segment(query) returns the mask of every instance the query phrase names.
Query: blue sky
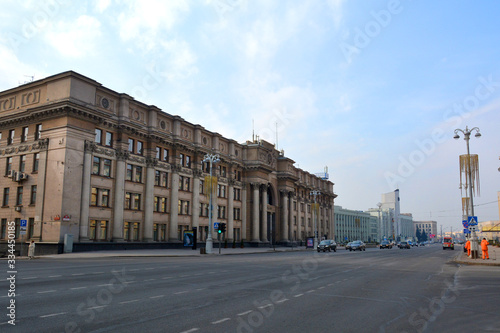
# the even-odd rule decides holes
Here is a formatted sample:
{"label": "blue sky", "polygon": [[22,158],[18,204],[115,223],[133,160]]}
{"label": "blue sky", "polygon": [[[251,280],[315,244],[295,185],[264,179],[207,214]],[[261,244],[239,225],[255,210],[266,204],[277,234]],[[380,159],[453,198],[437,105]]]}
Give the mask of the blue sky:
{"label": "blue sky", "polygon": [[5,0],[0,15],[0,91],[27,81],[33,74],[37,80],[67,70],[77,71],[120,93],[126,93],[137,99],[240,142],[251,140],[253,119],[257,135],[275,144],[278,133],[278,147],[301,168],[311,172],[320,172],[327,166],[338,197],[335,203],[350,209],[365,210],[376,206],[382,194],[400,188],[402,212],[412,213],[416,220],[434,219],[447,230],[461,228],[461,208],[458,156],[466,151],[465,141],[452,139],[454,128],[479,127],[483,137],[471,139],[471,151],[480,155],[481,195],[475,199],[478,220],[498,220],[497,192],[499,188],[500,124],[500,5],[494,1],[354,1],[332,0],[319,1],[219,0],[180,1],[70,0]]}

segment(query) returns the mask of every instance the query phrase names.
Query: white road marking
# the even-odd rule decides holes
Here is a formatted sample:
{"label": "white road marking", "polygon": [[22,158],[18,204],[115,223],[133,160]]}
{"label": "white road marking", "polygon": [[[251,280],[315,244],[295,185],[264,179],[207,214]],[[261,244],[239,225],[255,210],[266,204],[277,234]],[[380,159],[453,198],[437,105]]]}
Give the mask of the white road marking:
{"label": "white road marking", "polygon": [[150,297],[150,299],[159,298],[166,296],[164,295],[156,295],[158,296],[154,296]]}
{"label": "white road marking", "polygon": [[99,305],[101,306],[97,306],[88,308],[89,310],[92,309],[96,309],[106,307],[106,305]]}
{"label": "white road marking", "polygon": [[26,280],[31,279],[35,279],[39,277],[24,277],[26,278],[22,278],[20,279]]}
{"label": "white road marking", "polygon": [[217,321],[212,322],[212,324],[217,324],[230,320],[230,318],[225,318],[221,319]]}
{"label": "white road marking", "polygon": [[298,294],[296,295],[292,296],[294,297],[300,297],[304,295],[305,294]]}
{"label": "white road marking", "polygon": [[248,311],[237,314],[238,316],[242,316],[250,313],[254,311],[252,310],[248,310]]}
{"label": "white road marking", "polygon": [[182,291],[174,293],[175,295],[184,294],[182,293],[186,293],[189,291]]}
{"label": "white road marking", "polygon": [[60,277],[63,275],[54,275],[52,276],[48,276],[49,278]]}
{"label": "white road marking", "polygon": [[76,274],[72,274],[72,276],[80,276],[85,274],[83,273],[74,273]]}
{"label": "white road marking", "polygon": [[199,330],[199,328],[192,328],[192,329],[185,331],[179,333],[191,333]]}
{"label": "white road marking", "polygon": [[76,287],[74,288],[69,288],[72,290],[84,289],[88,287]]}
{"label": "white road marking", "polygon": [[305,293],[311,293],[315,291],[316,290],[310,290]]}
{"label": "white road marking", "polygon": [[102,284],[100,285],[97,286],[99,287],[111,286],[113,284]]}
{"label": "white road marking", "polygon": [[49,290],[47,291],[41,291],[36,293],[45,293],[56,292],[56,290]]}
{"label": "white road marking", "polygon": [[43,318],[55,316],[60,315],[66,314],[68,312],[63,312],[59,313],[55,313],[41,316],[39,316],[39,318]]}
{"label": "white road marking", "polygon": [[282,303],[289,300],[290,299],[285,299],[287,298],[280,300],[276,301],[277,304]]}
{"label": "white road marking", "polygon": [[272,304],[269,304],[265,305],[258,307],[259,309],[263,309],[274,305]]}
{"label": "white road marking", "polygon": [[124,304],[131,303],[139,301],[139,299],[134,299],[136,300],[132,300],[119,302],[119,304]]}

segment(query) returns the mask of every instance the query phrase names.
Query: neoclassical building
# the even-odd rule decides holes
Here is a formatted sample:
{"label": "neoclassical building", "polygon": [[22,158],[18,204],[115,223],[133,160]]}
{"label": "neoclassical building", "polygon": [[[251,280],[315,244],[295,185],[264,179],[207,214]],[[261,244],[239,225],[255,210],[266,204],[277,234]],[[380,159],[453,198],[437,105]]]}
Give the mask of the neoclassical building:
{"label": "neoclassical building", "polygon": [[[0,212],[0,244],[4,250],[9,234],[8,223],[15,222],[15,236],[18,241],[34,240],[47,252],[60,251],[65,235],[72,235],[76,250],[123,247],[134,243],[136,247],[166,247],[181,243],[184,231],[197,228],[199,241],[203,242],[208,235],[209,203],[205,182],[210,170],[209,164],[202,161],[207,154],[218,154],[221,161],[213,165],[212,171],[217,178],[213,210],[213,221],[227,224],[225,238],[230,242],[242,242],[256,246],[270,242],[282,244],[312,236],[315,218],[320,236],[334,237],[334,200],[333,183],[294,166],[294,161],[265,140],[254,140],[240,143],[163,111],[156,106],[144,104],[130,96],[110,90],[93,80],[73,71],[69,71],[0,92],[0,176],[1,205]],[[23,220],[27,220],[26,235],[21,227]],[[310,192],[314,190],[321,193],[314,198]],[[315,199],[319,204],[317,211],[313,205]]]}

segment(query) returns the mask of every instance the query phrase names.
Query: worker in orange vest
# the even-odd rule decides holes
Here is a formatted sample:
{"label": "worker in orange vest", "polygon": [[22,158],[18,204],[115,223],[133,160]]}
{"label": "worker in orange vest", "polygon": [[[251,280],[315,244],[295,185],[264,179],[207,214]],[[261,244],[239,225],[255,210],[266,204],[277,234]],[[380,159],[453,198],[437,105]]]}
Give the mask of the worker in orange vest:
{"label": "worker in orange vest", "polygon": [[470,256],[471,249],[471,245],[470,240],[467,240],[466,245],[465,243],[465,248],[467,251],[467,255]]}
{"label": "worker in orange vest", "polygon": [[487,259],[489,259],[488,250],[488,242],[484,237],[482,241],[481,242],[482,258],[484,261],[485,257]]}

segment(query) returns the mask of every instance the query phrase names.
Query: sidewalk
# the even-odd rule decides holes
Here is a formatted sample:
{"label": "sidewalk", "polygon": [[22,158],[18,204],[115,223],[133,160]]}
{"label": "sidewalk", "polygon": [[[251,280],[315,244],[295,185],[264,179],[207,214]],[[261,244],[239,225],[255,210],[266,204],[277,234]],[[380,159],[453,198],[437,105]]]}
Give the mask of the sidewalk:
{"label": "sidewalk", "polygon": [[[212,254],[200,254],[200,248],[193,250],[191,248],[181,249],[161,249],[127,250],[105,251],[79,252],[67,253],[52,255],[37,256],[37,258],[65,259],[78,258],[89,258],[112,257],[189,257],[212,256],[219,255],[219,248],[214,246]],[[307,249],[303,246],[301,247],[275,247],[275,249],[268,247],[222,248],[221,249],[221,255],[255,254],[256,253],[288,252],[295,251],[303,251]]]}
{"label": "sidewalk", "polygon": [[460,252],[453,260],[457,263],[471,265],[479,265],[496,266],[500,266],[500,248],[498,247],[489,245],[488,248],[489,260],[482,260],[482,253],[480,249],[479,250],[478,259],[471,259],[468,257],[466,252],[463,252],[463,246],[455,248]]}

